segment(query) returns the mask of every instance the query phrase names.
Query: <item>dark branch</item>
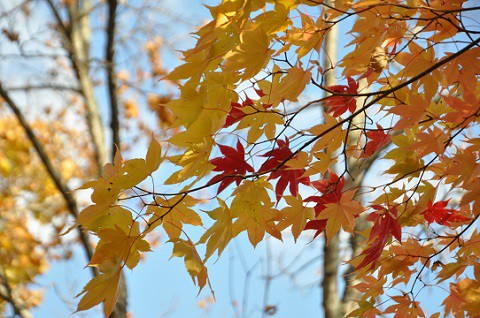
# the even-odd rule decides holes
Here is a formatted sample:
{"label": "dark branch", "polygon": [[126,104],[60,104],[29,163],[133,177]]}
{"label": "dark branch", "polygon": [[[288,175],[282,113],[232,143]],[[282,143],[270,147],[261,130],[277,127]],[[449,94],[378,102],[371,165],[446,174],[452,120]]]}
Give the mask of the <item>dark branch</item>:
{"label": "dark branch", "polygon": [[119,132],[120,128],[119,119],[118,103],[117,88],[115,74],[115,47],[114,43],[115,39],[116,19],[117,7],[117,0],[108,0],[108,18],[107,33],[106,58],[106,68],[108,80],[108,90],[111,114],[111,120],[110,125],[112,132],[113,139],[112,156],[112,162],[115,155],[116,149],[120,147],[120,137]]}
{"label": "dark branch", "polygon": [[0,288],[0,299],[2,299],[6,302],[10,304],[16,317],[25,318],[31,318],[33,317],[21,300],[17,300],[13,294],[13,290],[4,271],[0,265],[0,286],[4,288]]}

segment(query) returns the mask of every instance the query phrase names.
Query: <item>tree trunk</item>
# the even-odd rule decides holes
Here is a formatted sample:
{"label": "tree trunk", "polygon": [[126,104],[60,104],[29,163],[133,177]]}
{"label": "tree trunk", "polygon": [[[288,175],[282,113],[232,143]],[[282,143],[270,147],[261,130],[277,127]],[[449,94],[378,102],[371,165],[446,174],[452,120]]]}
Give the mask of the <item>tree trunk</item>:
{"label": "tree trunk", "polygon": [[[326,240],[323,249],[323,267],[324,271],[321,286],[323,293],[322,302],[325,318],[338,318],[338,311],[340,306],[340,302],[338,292],[338,275],[339,253],[339,249],[340,241],[338,235],[331,238],[327,245]],[[324,76],[324,81],[323,85],[329,86],[335,85],[336,81],[335,76],[335,68],[337,61],[338,31],[338,27],[334,26],[326,33],[324,45],[325,51],[323,61],[323,67],[325,71]],[[327,4],[332,1],[326,1]]]}
{"label": "tree trunk", "polygon": [[[321,285],[323,292],[322,306],[324,310],[325,318],[335,318],[344,317],[353,310],[356,303],[352,300],[358,298],[359,293],[351,287],[357,283],[350,274],[354,268],[349,268],[344,276],[346,287],[341,296],[338,290],[339,286],[338,278],[339,274],[340,254],[340,241],[338,235],[330,239],[329,244],[324,244],[324,259],[323,261],[324,273]],[[331,86],[336,84],[335,75],[335,68],[337,61],[338,35],[338,29],[334,25],[325,36],[325,52],[323,62],[323,67],[325,71],[324,86]],[[350,156],[347,163],[348,171],[346,180],[345,189],[358,189],[361,185],[366,172],[375,161],[375,157],[361,160],[355,159]],[[350,244],[352,252],[352,256],[357,255],[360,251],[360,243],[364,241],[363,237],[359,235],[352,235],[350,238]],[[350,146],[358,146],[360,140],[361,130],[350,131],[348,142]],[[356,219],[355,233],[363,231],[367,226],[365,219],[365,214]],[[355,118],[351,124],[352,128],[356,126],[361,127],[365,119],[363,115]],[[368,84],[366,79],[362,79],[359,83],[359,91],[365,94]],[[357,98],[357,109],[363,106],[365,98]],[[356,200],[362,202],[362,195],[357,195]],[[326,4],[332,4],[331,1],[325,1]]]}
{"label": "tree trunk", "polygon": [[[94,95],[94,87],[92,79],[90,75],[90,43],[92,30],[90,26],[89,13],[92,8],[89,0],[80,1],[76,0],[72,1],[68,7],[69,19],[68,23],[63,22],[58,10],[51,0],[47,1],[55,16],[60,29],[63,33],[65,47],[69,55],[76,76],[80,86],[80,92],[84,100],[86,107],[86,119],[92,141],[96,174],[98,177],[100,175],[103,167],[107,160],[107,148],[105,144],[104,130],[100,116],[99,107]],[[109,82],[109,86],[111,109],[117,108],[117,103],[116,86],[114,80],[114,51],[113,44],[115,27],[116,1],[109,1],[109,17],[106,30],[107,34],[106,60],[107,66],[107,77]],[[127,289],[125,277],[122,271],[120,282],[120,295],[113,312],[109,317],[116,318],[125,318],[127,315]],[[118,147],[120,142],[118,134],[119,129],[118,118],[118,110],[112,113],[111,127],[113,128],[114,141]]]}

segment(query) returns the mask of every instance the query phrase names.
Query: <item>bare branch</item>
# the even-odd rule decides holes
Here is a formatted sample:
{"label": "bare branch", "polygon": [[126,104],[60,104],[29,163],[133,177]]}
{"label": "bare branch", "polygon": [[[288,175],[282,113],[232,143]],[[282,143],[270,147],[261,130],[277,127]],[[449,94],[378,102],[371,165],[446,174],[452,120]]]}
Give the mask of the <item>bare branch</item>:
{"label": "bare branch", "polygon": [[106,58],[106,67],[108,82],[108,90],[111,114],[111,120],[110,125],[112,132],[113,139],[112,156],[112,162],[115,155],[116,147],[120,147],[120,137],[119,132],[120,128],[119,119],[117,89],[115,74],[115,63],[114,59],[115,55],[115,47],[114,43],[115,39],[116,19],[117,7],[117,0],[108,0],[108,11],[109,9],[108,18],[107,33]]}
{"label": "bare branch", "polygon": [[[47,1],[60,27],[64,40],[64,46],[68,53],[71,63],[80,86],[80,90],[86,105],[86,118],[93,146],[95,161],[97,168],[97,174],[99,174],[103,166],[106,162],[106,151],[104,141],[103,129],[99,112],[99,108],[93,92],[93,84],[89,74],[89,42],[91,30],[89,25],[88,16],[82,16],[78,1],[74,1],[69,7],[70,22],[66,23],[61,19],[59,12],[51,0]],[[89,0],[83,3],[85,11],[89,9]],[[65,25],[69,25],[68,29]]]}
{"label": "bare branch", "polygon": [[28,310],[26,306],[22,301],[17,299],[13,294],[13,290],[3,269],[0,265],[0,299],[2,299],[10,304],[12,308],[15,315],[21,318],[33,318],[32,314]]}
{"label": "bare branch", "polygon": [[59,12],[52,1],[53,0],[46,0],[47,3],[55,17],[56,21],[62,32],[65,37],[68,38],[70,37],[70,28],[68,28],[62,19]]}
{"label": "bare branch", "polygon": [[7,91],[29,91],[44,90],[65,91],[69,91],[77,93],[80,93],[80,89],[77,87],[67,86],[69,85],[57,84],[52,83],[50,84],[28,84],[23,86],[19,86],[7,87],[4,89]]}

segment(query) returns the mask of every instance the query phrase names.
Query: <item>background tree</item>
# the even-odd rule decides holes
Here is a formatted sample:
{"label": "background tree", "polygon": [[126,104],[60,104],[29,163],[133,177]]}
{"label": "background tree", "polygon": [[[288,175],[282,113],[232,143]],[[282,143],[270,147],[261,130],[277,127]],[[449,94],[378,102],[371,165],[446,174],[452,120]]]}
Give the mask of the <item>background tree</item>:
{"label": "background tree", "polygon": [[[161,40],[163,35],[178,32],[178,27],[188,27],[187,16],[183,20],[155,1],[130,2],[77,0],[67,1],[56,0],[34,1],[0,1],[0,26],[2,30],[0,53],[0,224],[2,235],[0,246],[0,312],[12,312],[21,317],[31,317],[29,309],[41,303],[42,290],[31,290],[37,276],[46,270],[50,261],[58,259],[70,259],[75,244],[80,243],[88,259],[93,255],[93,241],[89,233],[79,230],[73,235],[61,238],[59,234],[65,231],[87,202],[72,191],[86,181],[99,176],[103,166],[114,155],[117,148],[128,152],[131,146],[154,133],[158,137],[164,137],[163,127],[168,127],[172,121],[172,114],[159,105],[169,100],[169,92],[159,90],[157,79],[164,74],[162,54],[172,52],[168,47],[178,39],[169,35],[166,41]],[[120,295],[112,317],[126,317],[127,291],[123,277],[120,281]],[[100,274],[96,267],[91,267],[93,276]],[[154,120],[147,121],[139,114],[146,114]]]}

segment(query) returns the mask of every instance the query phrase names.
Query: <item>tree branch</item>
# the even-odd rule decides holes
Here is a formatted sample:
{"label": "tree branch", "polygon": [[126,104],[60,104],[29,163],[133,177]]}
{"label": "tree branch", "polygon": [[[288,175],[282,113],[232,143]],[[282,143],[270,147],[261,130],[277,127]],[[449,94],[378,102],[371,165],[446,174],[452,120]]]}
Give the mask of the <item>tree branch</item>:
{"label": "tree branch", "polygon": [[[99,112],[99,108],[93,92],[93,85],[89,73],[89,42],[91,30],[89,25],[88,16],[82,16],[78,1],[74,1],[69,6],[69,11],[70,21],[67,23],[63,22],[57,9],[51,0],[47,0],[59,27],[64,39],[64,45],[80,86],[80,91],[86,105],[86,119],[92,141],[97,169],[97,176],[101,171],[103,166],[106,162],[106,151],[104,143],[103,129]],[[89,4],[89,0],[83,3],[85,10],[88,10]]]}
{"label": "tree branch", "polygon": [[70,85],[56,84],[29,84],[22,86],[18,86],[6,87],[5,90],[8,91],[23,91],[44,90],[65,91],[69,91],[77,93],[81,93],[80,89],[78,87],[68,86]]}
{"label": "tree branch", "polygon": [[116,147],[120,147],[120,137],[119,133],[120,127],[119,120],[118,101],[116,80],[115,73],[115,63],[114,59],[115,53],[115,45],[114,47],[116,24],[116,20],[117,0],[108,0],[108,11],[109,9],[108,18],[107,32],[106,59],[106,68],[108,80],[108,90],[111,114],[111,121],[110,125],[112,132],[113,139],[112,154],[111,161],[115,157]]}
{"label": "tree branch", "polygon": [[1,265],[0,267],[0,298],[9,303],[12,307],[13,311],[15,315],[21,318],[33,318],[32,314],[31,314],[24,303],[20,300],[17,300],[13,294],[13,290],[8,281],[8,279]]}
{"label": "tree branch", "polygon": [[[111,114],[111,118],[110,125],[112,133],[112,143],[113,141],[111,156],[112,163],[113,162],[117,149],[117,147],[120,148],[120,137],[119,133],[120,129],[118,105],[115,64],[115,40],[117,5],[118,4],[117,0],[108,0],[108,19],[106,32],[107,34],[107,42],[105,50],[105,60],[108,84],[108,91]],[[109,318],[115,318],[126,317],[127,307],[127,291],[125,277],[122,270],[120,281],[120,294],[113,312]]]}
{"label": "tree branch", "polygon": [[65,23],[63,21],[61,17],[59,12],[53,3],[52,0],[45,0],[52,11],[54,15],[58,25],[60,28],[63,34],[66,38],[69,38],[70,36],[70,31],[71,31],[70,27],[67,27]]}

